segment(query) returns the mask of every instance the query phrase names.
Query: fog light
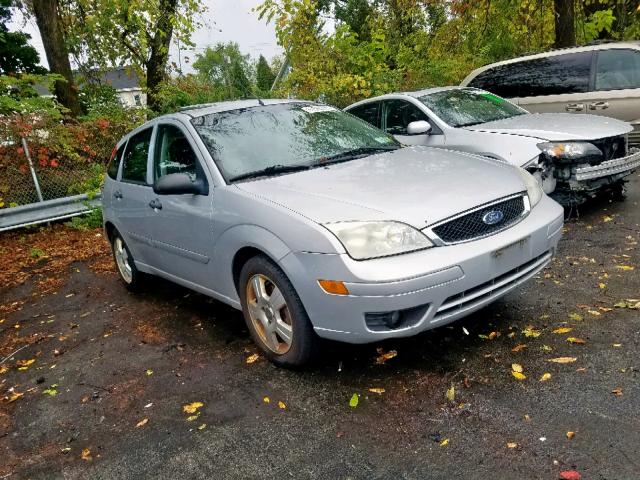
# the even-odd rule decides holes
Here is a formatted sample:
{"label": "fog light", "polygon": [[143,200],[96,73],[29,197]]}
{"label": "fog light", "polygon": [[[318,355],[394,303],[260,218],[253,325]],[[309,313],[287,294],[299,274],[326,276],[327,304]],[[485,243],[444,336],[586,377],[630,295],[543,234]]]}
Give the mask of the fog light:
{"label": "fog light", "polygon": [[368,327],[372,329],[383,327],[391,329],[395,329],[400,325],[402,318],[402,313],[399,311],[393,311],[389,312],[383,312],[365,313],[365,321]]}
{"label": "fog light", "polygon": [[342,281],[326,280],[317,280],[320,286],[326,293],[338,295],[349,295],[349,291]]}

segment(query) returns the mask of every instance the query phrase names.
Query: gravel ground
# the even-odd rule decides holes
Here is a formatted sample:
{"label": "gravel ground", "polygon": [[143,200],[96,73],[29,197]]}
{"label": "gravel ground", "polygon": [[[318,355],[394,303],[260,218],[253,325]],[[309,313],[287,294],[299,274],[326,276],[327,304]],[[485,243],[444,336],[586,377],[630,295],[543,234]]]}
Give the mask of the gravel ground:
{"label": "gravel ground", "polygon": [[[154,280],[144,294],[129,294],[120,284],[105,253],[60,268],[44,290],[41,278],[28,272],[47,264],[46,253],[34,266],[23,269],[24,283],[0,289],[0,360],[17,348],[24,347],[0,366],[0,478],[138,479],[142,478],[451,479],[557,479],[562,471],[578,471],[584,479],[640,479],[640,310],[628,308],[640,300],[638,245],[640,238],[640,176],[634,176],[626,202],[600,201],[579,209],[580,218],[568,221],[557,258],[538,278],[475,315],[449,326],[411,338],[363,346],[327,343],[317,364],[305,372],[282,371],[260,358],[248,364],[256,352],[239,313],[215,301],[160,280]],[[376,358],[392,350],[398,355],[378,365]],[[548,361],[558,357],[576,358],[568,364]],[[41,233],[30,233],[25,243],[35,241]],[[354,393],[359,397],[356,408],[349,405]],[[521,366],[525,380],[512,375]],[[201,401],[189,414],[183,407]],[[1,255],[17,255],[5,248]]]}

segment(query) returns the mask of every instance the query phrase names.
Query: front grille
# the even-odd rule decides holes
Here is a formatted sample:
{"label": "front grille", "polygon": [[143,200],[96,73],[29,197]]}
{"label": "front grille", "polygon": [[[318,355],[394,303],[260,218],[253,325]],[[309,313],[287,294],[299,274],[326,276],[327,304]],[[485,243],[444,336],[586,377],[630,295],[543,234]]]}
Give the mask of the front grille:
{"label": "front grille", "polygon": [[[462,242],[471,240],[493,234],[514,224],[522,218],[525,211],[525,206],[524,195],[520,195],[500,202],[491,204],[462,215],[433,227],[432,230],[443,242],[448,244]],[[497,211],[502,213],[502,219],[494,224],[487,224],[484,219],[487,214]]]}
{"label": "front grille", "polygon": [[625,135],[621,135],[597,140],[591,142],[601,150],[604,156],[604,161],[620,158],[627,156],[627,139]]}

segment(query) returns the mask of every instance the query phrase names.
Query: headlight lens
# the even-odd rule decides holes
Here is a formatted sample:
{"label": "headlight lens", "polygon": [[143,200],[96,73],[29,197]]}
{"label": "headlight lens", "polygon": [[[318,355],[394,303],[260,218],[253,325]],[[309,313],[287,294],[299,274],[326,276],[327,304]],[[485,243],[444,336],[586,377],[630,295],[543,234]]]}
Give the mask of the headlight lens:
{"label": "headlight lens", "polygon": [[519,167],[517,167],[522,179],[525,184],[530,203],[532,208],[541,200],[543,193],[542,189],[539,183],[530,173],[523,169]]}
{"label": "headlight lens", "polygon": [[588,142],[547,142],[538,144],[538,147],[544,154],[553,159],[561,161],[573,161],[578,159],[588,161],[592,159],[601,159],[603,155],[601,150],[594,145]]}
{"label": "headlight lens", "polygon": [[357,260],[361,260],[387,256],[429,248],[433,246],[430,240],[420,231],[408,225],[399,222],[387,221],[375,221],[369,222],[351,221],[324,224],[324,226],[332,232],[344,246],[350,256]]}

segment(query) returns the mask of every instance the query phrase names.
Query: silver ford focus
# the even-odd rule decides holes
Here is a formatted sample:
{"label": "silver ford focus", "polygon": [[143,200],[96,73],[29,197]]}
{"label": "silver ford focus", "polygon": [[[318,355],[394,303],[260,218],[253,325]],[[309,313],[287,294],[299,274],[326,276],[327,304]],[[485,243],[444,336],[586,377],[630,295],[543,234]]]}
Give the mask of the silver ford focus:
{"label": "silver ford focus", "polygon": [[537,181],[523,169],[497,160],[426,147],[402,147],[393,137],[357,118],[328,106],[299,101],[273,100],[250,100],[199,106],[153,119],[123,138],[114,150],[103,192],[104,225],[121,279],[131,291],[140,288],[148,274],[161,276],[242,310],[252,337],[270,360],[282,366],[302,365],[316,352],[320,337],[354,343],[372,342],[391,337],[408,336],[449,323],[488,304],[538,273],[553,257],[563,227],[563,209],[543,193]]}

